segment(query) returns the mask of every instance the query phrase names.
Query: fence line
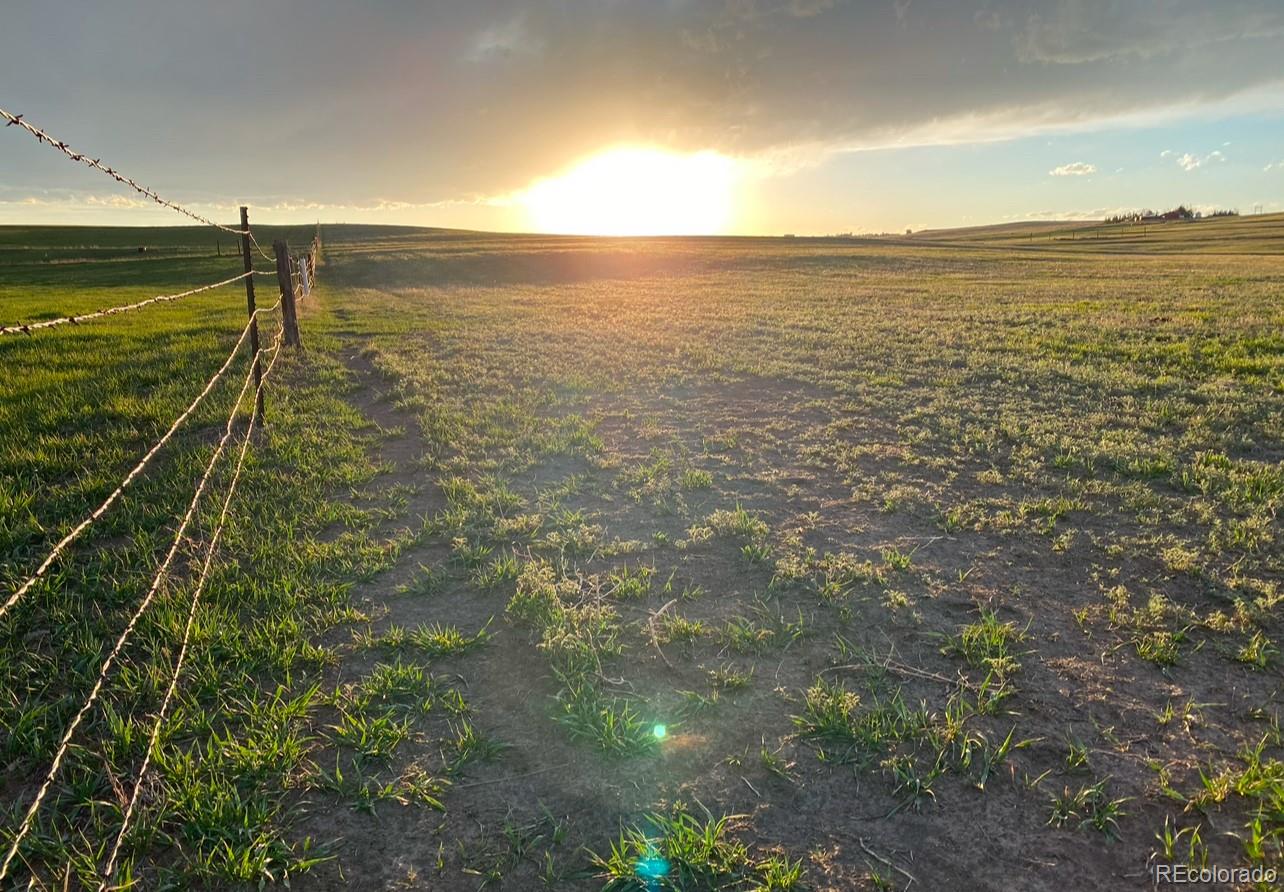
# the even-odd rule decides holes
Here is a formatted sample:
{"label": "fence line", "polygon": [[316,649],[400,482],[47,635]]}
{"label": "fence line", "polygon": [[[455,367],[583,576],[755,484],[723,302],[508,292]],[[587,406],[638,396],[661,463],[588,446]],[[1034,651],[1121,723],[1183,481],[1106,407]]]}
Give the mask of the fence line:
{"label": "fence line", "polygon": [[[158,451],[167,443],[182,424],[205,398],[230,366],[250,331],[248,322],[223,364],[207,382],[204,388],[171,425],[165,433],[149,450],[98,508],[93,511],[59,541],[37,569],[0,607],[0,620],[23,597],[46,572],[63,551],[91,525],[102,517],[128,486],[138,477]],[[256,314],[274,311],[280,304],[280,300],[276,305],[264,310],[257,310]]]}
{"label": "fence line", "polygon": [[6,120],[6,127],[17,125],[31,134],[40,142],[55,148],[72,160],[84,163],[90,167],[98,170],[161,205],[202,223],[232,234],[242,234],[242,230],[236,229],[219,224],[176,203],[168,200],[111,167],[102,164],[100,159],[93,159],[82,153],[74,151],[64,142],[55,138],[43,130],[23,120],[24,115],[14,115],[0,107],[0,116]]}
{"label": "fence line", "polygon": [[167,553],[154,576],[147,593],[124,628],[107,658],[101,666],[96,680],[87,698],[65,731],[50,767],[41,786],[26,813],[0,867],[0,882],[4,879],[22,841],[30,830],[40,806],[50,789],[77,729],[96,701],[111,669],[134,630],[139,620],[151,605],[177,553],[218,460],[221,456],[232,433],[236,414],[253,379],[253,370],[251,366],[229,416],[225,431],[209,460]]}
{"label": "fence line", "polygon": [[[250,227],[247,208],[241,207],[241,229],[224,226],[163,197],[109,166],[78,152],[17,115],[0,109],[0,117],[74,160],[101,172],[161,205],[202,223],[241,237],[242,274],[217,283],[81,315],[72,314],[38,322],[0,327],[0,336],[31,332],[129,312],[154,304],[178,300],[240,281],[245,283],[248,319],[228,355],[200,392],[106,498],[57,542],[30,576],[0,604],[2,621],[80,536],[107,513],[209,395],[234,362],[248,336],[251,347],[245,379],[233,403],[224,430],[200,476],[190,502],[146,591],[101,666],[83,704],[64,730],[50,766],[11,839],[0,866],[0,887],[5,881],[55,781],[76,734],[102,692],[114,666],[140,622],[171,575],[171,568],[233,433],[238,414],[253,381],[254,407],[198,579],[172,676],[159,709],[134,790],[106,864],[102,890],[110,880],[154,756],[158,750],[161,728],[178,688],[200,599],[210,574],[255,427],[262,426],[264,385],[284,346],[301,347],[295,303],[309,295],[320,250],[319,226],[306,255],[293,256],[284,240],[275,242],[272,255],[263,250]],[[280,309],[280,319],[265,372],[258,336],[258,316]],[[279,297],[269,308],[256,308],[253,277],[276,275]],[[276,266],[272,271],[252,269],[251,247]],[[35,869],[31,869],[30,887],[37,883]]]}
{"label": "fence line", "polygon": [[[202,593],[210,571],[229,512],[255,426],[260,417],[257,412],[251,412],[236,464],[193,594],[179,651],[174,664],[173,674],[157,713],[143,761],[129,801],[123,813],[121,826],[115,839],[102,876],[98,892],[104,892],[115,871],[118,854],[128,829],[153,757],[158,747],[161,730],[171,702],[176,692],[189,646],[193,626]],[[279,326],[271,353],[271,359],[258,381],[255,390],[255,402],[261,396],[264,382],[271,374],[281,349],[284,326]]]}
{"label": "fence line", "polygon": [[157,296],[131,304],[107,308],[86,314],[72,315],[31,323],[22,323],[6,326],[0,326],[0,335],[21,334],[30,334],[34,331],[66,324],[77,324],[98,318],[124,313],[158,303],[175,301],[234,283],[253,275],[253,270],[222,281],[175,294]]}

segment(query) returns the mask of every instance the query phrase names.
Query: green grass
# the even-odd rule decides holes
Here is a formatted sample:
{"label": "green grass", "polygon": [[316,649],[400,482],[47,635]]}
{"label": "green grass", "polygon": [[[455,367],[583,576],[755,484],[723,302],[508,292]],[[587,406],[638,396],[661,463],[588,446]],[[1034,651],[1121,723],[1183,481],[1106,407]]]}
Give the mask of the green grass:
{"label": "green grass", "polygon": [[[328,226],[320,290],[303,318],[307,354],[285,358],[268,399],[269,430],[254,449],[140,819],[120,872],[141,887],[338,886],[374,845],[418,854],[369,866],[372,884],[534,888],[903,888],[1013,879],[1031,850],[1105,887],[1151,859],[1284,867],[1277,694],[1284,570],[1278,519],[1284,499],[1283,221],[1275,216],[1166,227],[1018,227],[888,240],[586,239]],[[212,371],[244,322],[243,294],[231,289],[133,315],[1,343],[0,584],[19,580],[56,536],[102,497]],[[28,794],[111,638],[140,594],[231,398],[224,387],[151,473],[13,617],[0,622],[0,755],[6,789]],[[181,583],[158,603],[84,730],[23,857],[47,885],[86,883],[121,814],[113,784],[133,777],[186,610]],[[124,302],[235,274],[240,266],[197,230],[81,231],[0,229],[0,304],[7,323]],[[671,865],[664,879],[639,877],[637,864],[657,852]],[[948,871],[922,849],[924,827],[951,859]]]}
{"label": "green grass", "polygon": [[[342,398],[347,386],[344,370],[322,349],[307,356],[282,358],[267,397],[269,428],[251,451],[217,563],[193,632],[192,652],[154,764],[149,796],[124,849],[120,876],[145,877],[148,885],[279,881],[317,864],[312,842],[289,840],[283,798],[292,774],[306,763],[313,739],[308,726],[320,703],[312,677],[331,657],[312,638],[345,614],[349,581],[331,569],[337,560],[359,568],[382,559],[352,547],[312,552],[305,543],[328,523],[334,509],[324,493],[363,481],[373,473],[357,432],[362,422]],[[0,345],[11,374],[0,385],[3,485],[0,537],[6,590],[42,556],[52,541],[99,502],[188,402],[224,357],[244,323],[244,292],[230,287],[181,302]],[[5,763],[42,776],[62,729],[84,698],[105,650],[137,602],[210,451],[209,434],[228,412],[244,359],[143,478],[0,626],[7,644],[0,653],[0,726],[15,730],[0,737]],[[22,857],[42,875],[93,883],[98,841],[112,837],[120,819],[111,784],[132,783],[185,619],[190,589],[174,584],[138,626],[124,666],[108,680],[101,706],[89,715]],[[114,256],[121,233],[95,230],[82,235],[102,248],[17,249],[0,276],[0,305],[7,320],[32,319],[130,301],[239,272],[239,259],[187,239],[187,229],[129,232],[129,238],[168,245],[140,260]],[[178,841],[161,864],[145,854],[166,838]],[[22,787],[6,813],[15,820],[35,789]],[[208,530],[216,498],[207,498],[199,529]],[[0,839],[7,846],[14,820],[6,820]],[[215,494],[228,478],[225,471],[215,479]],[[304,229],[288,234],[301,243]]]}
{"label": "green grass", "polygon": [[1014,671],[1020,667],[1012,647],[1024,639],[1025,633],[1012,622],[1001,623],[994,612],[983,608],[980,621],[964,626],[957,635],[950,638],[944,648],[945,652],[960,655],[971,667],[981,667],[1003,674]]}
{"label": "green grass", "polygon": [[757,860],[745,845],[731,836],[728,817],[701,821],[688,813],[679,813],[673,816],[651,815],[644,827],[631,827],[624,830],[605,855],[592,855],[606,886],[602,887],[613,892],[661,890],[691,890],[695,892],[712,892],[716,890],[758,890],[778,892],[801,888],[802,865],[773,855]]}

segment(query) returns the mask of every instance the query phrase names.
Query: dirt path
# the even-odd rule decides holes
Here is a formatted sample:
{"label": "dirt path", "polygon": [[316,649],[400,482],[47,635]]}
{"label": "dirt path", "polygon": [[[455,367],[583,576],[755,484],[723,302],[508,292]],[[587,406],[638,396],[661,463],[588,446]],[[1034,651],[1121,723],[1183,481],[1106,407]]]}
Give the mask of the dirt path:
{"label": "dirt path", "polygon": [[[476,889],[488,878],[515,889],[543,887],[545,876],[558,888],[579,887],[567,868],[584,866],[577,848],[583,843],[571,819],[594,814],[593,830],[614,825],[646,801],[640,781],[584,761],[584,753],[553,732],[548,709],[555,691],[546,661],[503,621],[504,595],[480,593],[448,568],[450,545],[439,536],[427,535],[401,552],[392,568],[353,589],[352,603],[369,617],[369,624],[335,630],[323,641],[341,654],[325,685],[330,690],[368,675],[376,666],[394,659],[418,663],[463,695],[468,705],[467,720],[503,747],[495,758],[471,764],[452,778],[443,798],[445,811],[390,801],[377,803],[368,812],[317,791],[301,797],[296,837],[311,837],[338,858],[316,869],[302,882],[310,889],[375,889],[398,888]],[[376,532],[384,536],[433,516],[446,505],[442,493],[420,462],[422,451],[414,415],[396,407],[394,393],[367,357],[350,348],[343,357],[359,384],[351,402],[383,432],[377,457],[386,470],[377,479],[379,491],[409,490],[410,496]],[[468,635],[487,628],[491,637],[485,646],[457,656],[427,658],[411,649],[395,654],[351,643],[356,630],[381,638],[394,628],[411,629],[423,625],[453,626]],[[432,714],[417,723],[416,734],[397,754],[396,767],[423,765],[435,775],[442,775],[443,748],[457,722]],[[441,584],[428,596],[404,593],[427,566],[443,570]],[[339,755],[328,747],[315,758],[322,765]],[[572,791],[594,789],[592,798]],[[551,869],[544,852],[555,857]]]}

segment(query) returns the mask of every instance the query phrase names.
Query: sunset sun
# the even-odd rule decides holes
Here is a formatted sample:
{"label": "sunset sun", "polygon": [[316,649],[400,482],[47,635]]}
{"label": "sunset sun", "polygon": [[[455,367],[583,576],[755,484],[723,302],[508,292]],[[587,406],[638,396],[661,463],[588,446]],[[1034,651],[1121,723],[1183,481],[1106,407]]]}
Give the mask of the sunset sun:
{"label": "sunset sun", "polygon": [[682,235],[725,233],[732,222],[737,161],[713,152],[678,154],[651,148],[625,147],[608,150],[579,162],[557,176],[538,180],[520,195],[533,229],[544,232],[601,235]]}

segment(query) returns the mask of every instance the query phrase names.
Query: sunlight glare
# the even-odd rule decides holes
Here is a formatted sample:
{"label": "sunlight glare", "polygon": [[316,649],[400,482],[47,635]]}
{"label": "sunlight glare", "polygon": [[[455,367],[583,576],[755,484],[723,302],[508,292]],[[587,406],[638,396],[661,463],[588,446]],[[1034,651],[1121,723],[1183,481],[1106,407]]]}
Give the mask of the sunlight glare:
{"label": "sunlight glare", "polygon": [[539,232],[596,235],[704,235],[725,233],[731,221],[738,162],[712,151],[684,155],[651,148],[625,147],[609,150],[581,162],[558,176],[537,181],[520,196],[534,228]]}

